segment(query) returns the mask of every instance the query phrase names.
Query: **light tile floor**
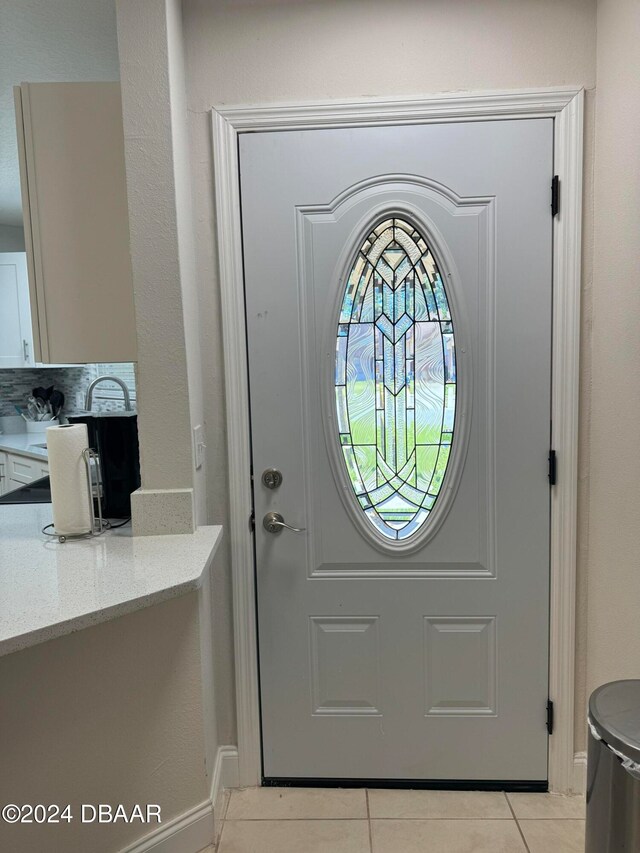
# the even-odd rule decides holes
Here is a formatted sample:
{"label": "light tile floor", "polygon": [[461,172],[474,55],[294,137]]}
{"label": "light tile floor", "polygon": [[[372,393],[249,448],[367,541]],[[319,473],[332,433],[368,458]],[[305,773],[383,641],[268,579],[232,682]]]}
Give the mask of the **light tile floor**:
{"label": "light tile floor", "polygon": [[[232,791],[226,801],[217,853],[584,853],[584,798],[548,794],[472,792],[286,788],[252,788]],[[215,853],[212,846],[202,853]]]}

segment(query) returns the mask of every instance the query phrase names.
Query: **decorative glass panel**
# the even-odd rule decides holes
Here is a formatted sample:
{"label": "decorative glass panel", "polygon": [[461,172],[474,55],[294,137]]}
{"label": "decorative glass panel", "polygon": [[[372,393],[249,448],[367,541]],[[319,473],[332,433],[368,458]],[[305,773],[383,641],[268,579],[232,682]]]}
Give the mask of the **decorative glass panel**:
{"label": "decorative glass panel", "polygon": [[348,476],[364,516],[387,540],[406,540],[424,526],[438,498],[450,458],[455,424],[456,388],[456,356],[453,324],[442,276],[424,237],[408,221],[394,217],[379,224],[362,243],[348,276],[337,329],[335,384],[339,441]]}

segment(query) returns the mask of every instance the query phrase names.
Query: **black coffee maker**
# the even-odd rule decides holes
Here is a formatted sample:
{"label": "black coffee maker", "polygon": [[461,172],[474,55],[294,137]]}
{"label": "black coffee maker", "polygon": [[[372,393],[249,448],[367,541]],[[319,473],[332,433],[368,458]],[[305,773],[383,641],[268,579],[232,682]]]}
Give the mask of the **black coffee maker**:
{"label": "black coffee maker", "polygon": [[98,452],[102,484],[102,513],[106,519],[126,519],[131,517],[131,493],[140,487],[140,471],[137,420],[137,414],[129,411],[68,415],[69,423],[83,423],[87,425],[89,446]]}

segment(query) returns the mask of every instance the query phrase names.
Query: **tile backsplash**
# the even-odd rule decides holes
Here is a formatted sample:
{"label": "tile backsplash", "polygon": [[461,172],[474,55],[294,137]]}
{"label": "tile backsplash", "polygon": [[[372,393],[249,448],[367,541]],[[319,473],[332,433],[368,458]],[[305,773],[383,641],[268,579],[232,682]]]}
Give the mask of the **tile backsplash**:
{"label": "tile backsplash", "polygon": [[[133,365],[104,365],[91,364],[69,367],[0,369],[0,417],[16,415],[15,405],[26,408],[27,400],[34,387],[40,386],[47,387],[53,385],[65,394],[65,405],[63,413],[67,414],[82,407],[86,390],[91,381],[99,375],[114,374],[121,376],[126,381],[135,402],[135,382]],[[94,397],[93,410],[102,411],[122,407],[122,396],[116,385],[112,386],[113,399],[104,399],[109,393],[109,387],[106,383],[97,387]]]}

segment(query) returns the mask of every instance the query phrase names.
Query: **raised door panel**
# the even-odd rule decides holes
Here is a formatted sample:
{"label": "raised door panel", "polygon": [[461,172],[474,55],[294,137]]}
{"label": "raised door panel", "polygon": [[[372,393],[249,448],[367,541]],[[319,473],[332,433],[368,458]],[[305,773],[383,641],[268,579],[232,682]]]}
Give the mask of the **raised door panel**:
{"label": "raised door panel", "polygon": [[8,454],[8,472],[10,481],[19,485],[30,483],[39,476],[38,461],[31,458],[15,454]]}

